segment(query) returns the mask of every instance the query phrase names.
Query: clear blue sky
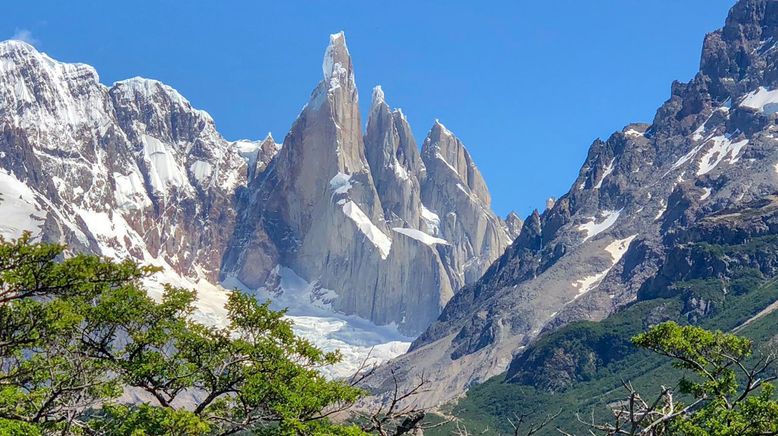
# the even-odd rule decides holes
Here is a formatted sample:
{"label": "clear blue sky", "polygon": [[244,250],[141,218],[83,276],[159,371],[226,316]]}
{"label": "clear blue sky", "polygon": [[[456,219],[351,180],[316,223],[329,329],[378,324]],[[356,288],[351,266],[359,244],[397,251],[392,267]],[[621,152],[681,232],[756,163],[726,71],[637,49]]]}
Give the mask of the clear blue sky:
{"label": "clear blue sky", "polygon": [[0,37],[22,36],[56,59],[93,64],[106,84],[133,76],[155,78],[174,86],[197,107],[208,110],[227,139],[261,138],[270,130],[280,142],[321,76],[321,59],[330,34],[344,29],[354,62],[365,114],[373,85],[382,84],[390,105],[403,108],[420,142],[437,117],[466,143],[488,182],[498,214],[516,210],[523,216],[544,205],[546,197],[563,195],[576,177],[591,142],[635,121],[651,121],[658,106],[669,97],[671,80],[689,80],[697,70],[703,35],[721,26],[734,0],[680,0],[438,1],[207,1],[29,1],[4,3],[0,17]]}

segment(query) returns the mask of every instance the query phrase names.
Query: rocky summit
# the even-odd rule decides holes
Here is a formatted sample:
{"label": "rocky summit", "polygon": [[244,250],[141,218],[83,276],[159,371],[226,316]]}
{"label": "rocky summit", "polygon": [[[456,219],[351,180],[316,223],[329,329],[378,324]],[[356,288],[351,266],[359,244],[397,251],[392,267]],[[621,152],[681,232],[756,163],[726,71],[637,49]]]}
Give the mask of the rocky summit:
{"label": "rocky summit", "polygon": [[[410,352],[386,366],[414,381],[420,373],[429,378],[431,389],[421,402],[432,406],[459,396],[466,388],[505,371],[513,360],[512,374],[521,373],[532,359],[520,358],[539,336],[578,320],[599,321],[635,302],[641,291],[662,282],[669,265],[684,264],[667,260],[678,252],[676,235],[687,234],[701,222],[742,215],[741,210],[757,210],[773,203],[778,184],[778,0],[740,0],[731,10],[723,28],[705,36],[699,72],[689,83],[672,83],[670,98],[659,108],[651,124],[632,123],[605,140],[595,140],[571,190],[549,204],[547,210],[529,215],[514,242],[480,279],[457,292],[437,320],[412,344]],[[748,231],[757,235],[768,229],[759,227]]]}
{"label": "rocky summit", "polygon": [[322,78],[281,144],[272,139],[229,141],[221,137],[211,116],[197,109],[171,87],[154,80],[135,78],[104,86],[91,66],[58,62],[22,41],[0,42],[0,234],[12,239],[28,229],[39,240],[67,243],[70,250],[137,260],[163,268],[155,280],[199,288],[201,314],[218,323],[223,294],[218,283],[266,292],[283,300],[284,276],[304,281],[306,292],[295,302],[360,317],[379,325],[395,325],[405,335],[417,335],[433,321],[460,287],[474,283],[511,243],[522,223],[515,216],[504,222],[491,211],[487,186],[462,142],[439,122],[433,124],[421,150],[402,111],[391,109],[381,88],[375,87],[365,130],[361,119],[354,67],[343,33],[331,35],[322,66]]}

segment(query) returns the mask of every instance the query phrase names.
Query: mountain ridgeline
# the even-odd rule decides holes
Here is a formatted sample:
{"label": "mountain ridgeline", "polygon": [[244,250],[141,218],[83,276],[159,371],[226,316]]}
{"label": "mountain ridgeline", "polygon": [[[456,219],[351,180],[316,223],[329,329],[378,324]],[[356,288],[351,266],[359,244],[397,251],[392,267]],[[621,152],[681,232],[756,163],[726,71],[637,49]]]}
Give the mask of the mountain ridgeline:
{"label": "mountain ridgeline", "polygon": [[227,141],[219,134],[213,120],[170,87],[154,80],[134,78],[105,87],[91,66],[58,62],[21,41],[0,42],[0,214],[4,217],[0,233],[9,239],[29,229],[37,239],[67,243],[71,250],[137,260],[162,267],[162,278],[199,286],[220,283],[281,293],[279,268],[288,268],[311,284],[310,300],[379,324],[395,324],[406,334],[417,334],[430,324],[458,289],[477,280],[510,244],[522,222],[513,215],[506,223],[491,211],[488,187],[461,141],[437,121],[419,150],[403,112],[390,109],[380,87],[374,88],[366,132],[362,128],[354,69],[343,33],[332,35],[323,61],[323,77],[281,145],[270,136],[261,141]]}
{"label": "mountain ridgeline", "polygon": [[[554,391],[585,380],[612,361],[620,361],[629,346],[629,335],[665,319],[682,319],[692,323],[737,304],[737,298],[775,275],[774,263],[767,247],[774,236],[773,212],[778,184],[778,0],[739,0],[730,11],[724,27],[705,36],[699,72],[689,83],[673,82],[669,99],[659,108],[651,124],[630,124],[604,141],[595,140],[573,186],[546,211],[528,216],[517,239],[479,280],[456,293],[437,320],[412,344],[410,352],[386,366],[410,382],[423,373],[433,387],[421,401],[432,406],[460,396],[463,391],[509,369],[507,380],[520,388],[496,387],[492,380],[487,390],[473,391],[480,401],[462,404],[462,410],[484,408],[507,413],[523,397],[524,405],[541,404],[527,388]],[[632,318],[621,314],[645,300],[682,294],[676,314],[674,305]],[[751,305],[741,305],[740,323],[762,311],[771,312],[778,297],[773,286],[761,290],[768,295]],[[576,327],[550,340],[548,335],[571,323],[606,321],[590,331]],[[694,280],[707,280],[724,285],[689,292]],[[571,397],[574,404],[593,392],[584,390]],[[616,316],[629,317],[629,328],[613,328],[622,325]],[[546,412],[557,407],[550,395]],[[497,401],[496,391],[507,393]],[[609,385],[597,394],[619,386]]]}
{"label": "mountain ridgeline", "polygon": [[366,123],[361,118],[354,68],[343,33],[331,35],[322,66],[322,78],[281,144],[271,136],[259,141],[225,141],[208,114],[196,109],[170,86],[137,77],[104,87],[91,66],[58,62],[25,43],[9,40],[0,45],[0,236],[17,237],[26,229],[42,240],[68,243],[70,250],[133,259],[163,268],[160,279],[200,288],[200,311],[209,309],[218,283],[281,295],[290,270],[304,281],[304,303],[400,328],[401,333],[417,336],[407,353],[380,367],[366,384],[377,392],[391,391],[396,383],[413,385],[422,377],[429,382],[414,399],[415,405],[437,406],[469,393],[452,411],[485,427],[503,431],[510,413],[565,407],[564,423],[591,405],[602,413],[623,378],[649,387],[671,368],[632,349],[628,337],[667,319],[747,334],[762,344],[775,340],[778,302],[778,98],[778,0],[740,0],[731,8],[724,27],[705,36],[698,73],[688,83],[674,82],[651,123],[631,123],[605,140],[594,141],[570,191],[522,220],[513,212],[503,220],[491,212],[488,186],[460,139],[436,120],[420,147],[403,112],[390,106],[380,86],[373,89]]}

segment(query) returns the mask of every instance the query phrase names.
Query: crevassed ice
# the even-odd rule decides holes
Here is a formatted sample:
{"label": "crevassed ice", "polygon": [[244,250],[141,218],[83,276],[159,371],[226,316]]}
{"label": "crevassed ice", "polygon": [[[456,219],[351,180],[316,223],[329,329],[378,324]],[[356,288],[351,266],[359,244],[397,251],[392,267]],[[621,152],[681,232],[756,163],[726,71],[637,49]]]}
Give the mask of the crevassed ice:
{"label": "crevassed ice", "polygon": [[166,193],[170,187],[183,187],[188,185],[188,179],[185,172],[179,165],[174,157],[162,141],[149,135],[142,135],[142,141],[144,148],[144,157],[149,164],[149,175],[152,186],[155,192]]}
{"label": "crevassed ice", "polygon": [[348,192],[352,187],[351,180],[351,175],[340,172],[338,172],[329,182],[330,187],[333,191],[334,194],[344,194]]}
{"label": "crevassed ice", "polygon": [[[292,321],[295,333],[309,340],[318,347],[326,351],[340,350],[343,359],[337,365],[321,368],[322,372],[329,377],[347,377],[352,375],[367,358],[369,365],[381,363],[404,353],[409,347],[412,339],[399,333],[395,325],[378,326],[369,321],[357,316],[337,313],[326,300],[336,298],[337,294],[333,290],[322,289],[314,283],[310,283],[289,268],[278,266],[275,270],[280,279],[280,293],[271,293],[263,288],[256,291],[261,299],[271,299],[271,309],[287,309],[286,318]],[[226,287],[247,289],[232,276],[222,284]]]}
{"label": "crevassed ice", "polygon": [[116,189],[114,193],[114,197],[119,208],[124,210],[141,209],[146,208],[152,204],[146,193],[145,187],[141,176],[134,170],[127,175],[119,173],[113,173]]}

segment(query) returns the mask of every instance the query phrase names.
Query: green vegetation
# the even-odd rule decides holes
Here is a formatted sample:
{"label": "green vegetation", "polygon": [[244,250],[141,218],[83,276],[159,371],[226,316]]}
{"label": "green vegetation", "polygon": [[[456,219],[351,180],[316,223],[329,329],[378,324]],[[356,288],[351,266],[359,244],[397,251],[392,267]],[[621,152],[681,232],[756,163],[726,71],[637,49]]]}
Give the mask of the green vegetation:
{"label": "green vegetation", "polygon": [[[425,412],[399,406],[422,387],[388,396],[395,399],[375,413],[353,414],[354,420],[334,422],[331,418],[347,410],[366,393],[351,383],[324,379],[319,368],[339,362],[339,353],[325,353],[294,334],[284,315],[240,292],[231,292],[226,305],[227,326],[208,326],[192,321],[196,292],[167,286],[159,302],[150,298],[141,283],[155,269],[86,255],[63,258],[64,246],[31,242],[28,235],[14,242],[0,241],[0,435],[70,434],[99,435],[201,435],[234,434],[281,435],[407,435],[424,422]],[[778,312],[758,314],[777,299],[778,280],[743,261],[727,263],[727,275],[679,279],[600,322],[576,322],[542,338],[513,363],[508,373],[472,389],[450,412],[459,419],[450,423],[437,416],[426,421],[428,435],[451,434],[466,427],[469,434],[556,434],[558,428],[571,433],[630,434],[645,430],[657,435],[753,435],[778,433],[778,404],[770,381],[775,377],[774,356],[761,357],[762,351],[777,342]],[[698,245],[699,252],[729,260],[742,255],[753,260],[753,245],[766,254],[768,245],[748,242],[749,247]]]}
{"label": "green vegetation", "polygon": [[638,393],[630,392],[630,404],[623,406],[617,411],[614,424],[596,425],[611,435],[619,428],[626,428],[633,433],[649,430],[658,435],[668,434],[737,436],[774,434],[778,433],[778,402],[774,398],[774,387],[767,382],[775,378],[767,373],[777,357],[774,353],[762,356],[750,368],[746,366],[747,359],[753,355],[752,343],[749,339],[717,331],[713,332],[692,326],[680,326],[672,321],[654,327],[632,339],[635,345],[672,359],[672,366],[691,372],[696,377],[680,379],[678,391],[694,399],[687,405],[673,400],[671,388],[663,388],[660,399],[653,403],[636,401]]}
{"label": "green vegetation", "polygon": [[[624,381],[629,381],[632,388],[648,397],[662,394],[661,382],[677,388],[674,381],[695,375],[690,368],[673,366],[666,358],[635,346],[629,339],[653,326],[668,320],[712,330],[731,331],[741,325],[737,333],[751,339],[757,349],[774,343],[778,332],[778,312],[773,312],[742,326],[747,321],[778,299],[778,280],[753,267],[756,259],[764,259],[778,252],[778,239],[770,235],[750,239],[741,244],[726,245],[705,243],[689,244],[687,248],[692,254],[699,253],[704,262],[725,264],[726,274],[681,279],[666,284],[656,291],[643,293],[641,299],[600,322],[575,322],[541,338],[514,361],[508,372],[471,389],[465,398],[444,412],[460,419],[459,423],[471,434],[515,434],[512,424],[518,417],[529,416],[525,424],[537,425],[561,410],[539,434],[558,434],[557,426],[571,433],[587,434],[592,422],[605,422],[612,417],[610,404],[624,399]],[[436,435],[450,434],[456,430],[453,423],[426,433]],[[694,401],[693,393],[678,389],[679,401]],[[767,368],[767,376],[772,376],[775,370]],[[755,364],[754,358],[748,357],[746,363]],[[768,387],[761,395],[771,395]]]}
{"label": "green vegetation", "polygon": [[[82,254],[62,260],[63,246],[30,242],[28,234],[16,242],[0,241],[0,434],[99,434],[126,435],[177,434],[181,435],[226,434],[249,431],[253,434],[353,435],[363,433],[358,426],[333,424],[327,416],[350,405],[364,393],[346,383],[324,379],[317,368],[339,361],[338,353],[325,353],[293,334],[290,322],[253,298],[237,292],[230,293],[227,307],[229,326],[221,328],[191,322],[195,292],[167,286],[161,301],[155,303],[141,286],[141,280],[155,270],[128,262],[116,262]],[[124,391],[142,397],[147,404],[118,402],[119,397]]]}

